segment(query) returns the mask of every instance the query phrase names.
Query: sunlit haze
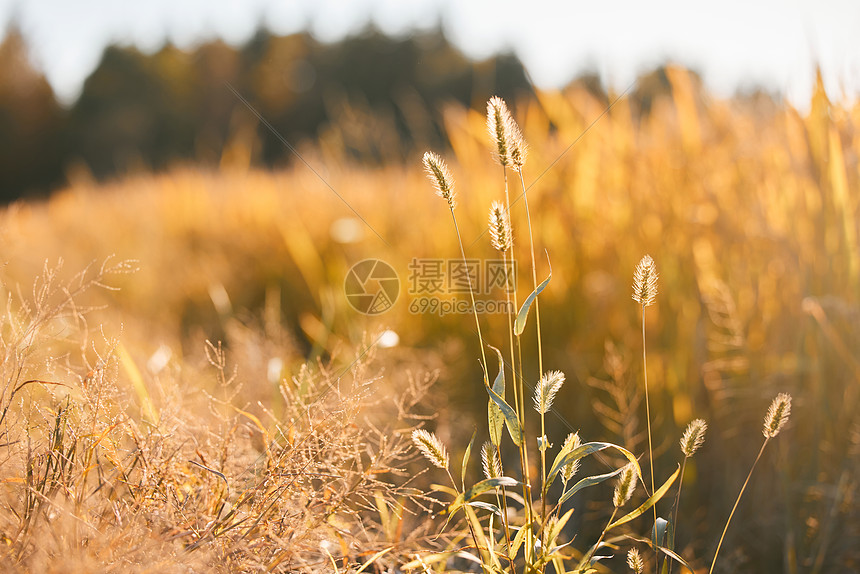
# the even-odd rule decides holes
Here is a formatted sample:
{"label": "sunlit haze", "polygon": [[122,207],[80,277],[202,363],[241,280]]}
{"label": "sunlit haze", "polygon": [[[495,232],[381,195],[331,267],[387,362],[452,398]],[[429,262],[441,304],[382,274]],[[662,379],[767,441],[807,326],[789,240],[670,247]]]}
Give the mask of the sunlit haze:
{"label": "sunlit haze", "polygon": [[809,99],[816,65],[820,65],[829,93],[836,97],[860,93],[860,3],[847,0],[803,1],[799,0],[729,1],[707,4],[676,0],[593,2],[478,0],[463,2],[452,0],[205,0],[155,0],[137,3],[102,0],[0,0],[0,29],[16,21],[29,44],[34,61],[42,68],[61,100],[69,104],[77,96],[87,75],[97,66],[103,48],[109,43],[134,44],[146,51],[157,50],[167,39],[184,48],[218,37],[234,44],[244,42],[261,26],[281,35],[308,29],[320,40],[333,42],[372,24],[388,34],[402,35],[440,25],[451,40],[470,57],[482,58],[502,50],[513,50],[524,63],[533,81],[540,87],[560,87],[583,71],[598,71],[607,84],[621,91],[641,72],[669,60],[698,70],[714,94],[727,96],[739,90],[760,87],[785,97],[802,108]]}

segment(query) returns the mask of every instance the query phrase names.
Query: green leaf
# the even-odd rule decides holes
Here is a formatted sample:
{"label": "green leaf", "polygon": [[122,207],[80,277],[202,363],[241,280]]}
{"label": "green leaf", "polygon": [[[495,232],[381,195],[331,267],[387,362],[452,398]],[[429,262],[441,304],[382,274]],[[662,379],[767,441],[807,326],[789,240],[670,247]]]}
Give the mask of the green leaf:
{"label": "green leaf", "polygon": [[[505,420],[501,409],[491,398],[488,403],[488,417],[489,433],[492,444],[498,447],[501,443],[502,429]],[[501,352],[495,347],[488,345],[497,355],[499,363],[499,372],[494,381],[492,388],[495,393],[501,397],[505,397],[505,390],[504,361]]]}
{"label": "green leaf", "polygon": [[692,573],[695,572],[691,566],[679,555],[675,552],[665,547],[661,546],[660,545],[659,550],[680,564]]}
{"label": "green leaf", "polygon": [[515,487],[522,484],[511,477],[497,477],[486,479],[475,484],[468,490],[458,496],[449,506],[448,512],[452,512],[457,509],[460,505],[470,502],[477,497],[491,490],[501,487]]}
{"label": "green leaf", "polygon": [[473,501],[468,503],[468,505],[477,508],[488,511],[500,517],[501,517],[502,513],[498,506],[480,501]]}
{"label": "green leaf", "polygon": [[504,372],[504,360],[501,352],[495,347],[488,345],[496,354],[499,362],[499,372],[496,377],[492,386],[494,392],[504,397],[505,393],[506,384]]}
{"label": "green leaf", "polygon": [[501,487],[515,487],[522,484],[518,481],[509,477],[496,477],[494,478],[486,479],[474,485],[462,495],[465,502],[469,502],[478,496],[488,491]]}
{"label": "green leaf", "polygon": [[574,509],[570,509],[555,523],[551,529],[549,529],[545,538],[548,546],[554,545],[556,539],[560,534],[573,513]]}
{"label": "green leaf", "polygon": [[537,437],[538,449],[542,452],[548,449],[548,448],[552,448],[552,444],[548,440],[545,434],[541,437]]}
{"label": "green leaf", "polygon": [[465,451],[462,463],[461,470],[461,486],[465,491],[465,477],[467,468],[471,453],[471,450],[476,436],[477,430],[475,430]]}
{"label": "green leaf", "polygon": [[637,518],[659,501],[669,489],[676,479],[680,471],[679,467],[656,492],[636,509],[606,527],[606,531]]}
{"label": "green leaf", "polygon": [[583,489],[600,483],[621,473],[623,467],[606,474],[587,477],[580,480],[570,489],[564,492],[558,503],[559,506],[571,498],[574,494]]}
{"label": "green leaf", "polygon": [[482,564],[486,566],[501,568],[495,553],[490,551],[490,547],[483,531],[482,526],[473,509],[469,506],[465,504],[464,511],[467,519],[471,526],[470,531],[474,537],[474,541],[480,555]]}
{"label": "green leaf", "polygon": [[[510,558],[515,559],[521,545],[522,545],[525,538],[526,532],[529,528],[528,526],[524,526],[519,528],[511,544],[510,553]],[[512,531],[515,528],[511,527]]]}
{"label": "green leaf", "polygon": [[609,448],[617,450],[625,456],[629,461],[633,463],[640,479],[642,478],[641,469],[635,456],[630,452],[622,447],[611,443],[599,442],[590,442],[584,444],[573,450],[568,451],[563,448],[556,457],[550,471],[545,486],[545,490],[555,479],[562,468],[584,457],[599,451]]}
{"label": "green leaf", "polygon": [[485,387],[492,401],[500,408],[510,435],[516,446],[521,446],[523,442],[523,432],[516,414],[513,408],[497,393],[485,382]]}
{"label": "green leaf", "polygon": [[667,529],[669,523],[661,517],[658,517],[651,531],[651,544],[652,548],[656,548],[662,545]]}
{"label": "green leaf", "polygon": [[488,430],[491,443],[495,446],[500,446],[503,432],[504,418],[501,410],[492,399],[488,399]]}
{"label": "green leaf", "polygon": [[595,552],[599,550],[598,543],[602,546],[609,544],[606,541],[595,543],[586,553],[580,561],[575,572],[584,574],[598,571],[595,569],[591,568],[594,564],[600,560],[611,558],[613,556],[599,555],[595,556]]}
{"label": "green leaf", "polygon": [[449,486],[445,485],[435,484],[431,484],[430,487],[431,491],[438,492],[443,492],[450,495],[455,497],[458,496],[458,492],[453,488]]}
{"label": "green leaf", "polygon": [[[550,266],[550,271],[548,276],[526,299],[522,305],[515,320],[514,331],[515,335],[520,336],[524,330],[530,308],[532,304],[537,297],[547,286],[552,276],[551,265]],[[549,265],[549,258],[547,258],[548,262]]]}

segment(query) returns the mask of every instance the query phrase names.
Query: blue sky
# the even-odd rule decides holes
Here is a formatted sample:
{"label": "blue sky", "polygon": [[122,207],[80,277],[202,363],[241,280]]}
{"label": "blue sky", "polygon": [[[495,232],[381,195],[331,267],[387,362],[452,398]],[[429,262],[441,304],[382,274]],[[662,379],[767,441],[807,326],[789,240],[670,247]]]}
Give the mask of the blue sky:
{"label": "blue sky", "polygon": [[275,32],[285,34],[309,28],[319,39],[332,42],[373,22],[384,31],[400,35],[442,24],[447,34],[465,53],[477,59],[503,49],[515,50],[536,82],[541,87],[559,87],[584,70],[597,70],[608,84],[623,90],[641,72],[669,59],[700,70],[709,88],[722,97],[742,88],[758,85],[783,95],[803,109],[809,97],[816,63],[820,64],[831,96],[858,96],[860,89],[860,0],[725,0],[707,3],[690,0],[617,0],[613,2],[533,0],[151,0],[142,3],[125,0],[0,0],[0,30],[14,18],[30,43],[32,55],[64,102],[73,101],[88,73],[97,65],[102,48],[110,42],[133,43],[145,50],[157,50],[167,38],[184,48],[218,36],[236,44],[245,41],[262,22]]}

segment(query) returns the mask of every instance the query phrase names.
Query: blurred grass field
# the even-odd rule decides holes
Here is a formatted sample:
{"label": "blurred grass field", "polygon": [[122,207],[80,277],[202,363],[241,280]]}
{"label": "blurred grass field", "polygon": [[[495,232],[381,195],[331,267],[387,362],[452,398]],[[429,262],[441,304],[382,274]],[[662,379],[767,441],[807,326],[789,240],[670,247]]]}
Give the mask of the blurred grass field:
{"label": "blurred grass field", "polygon": [[[637,308],[630,298],[631,272],[643,253],[655,258],[661,278],[659,302],[650,310],[648,352],[657,465],[663,476],[674,469],[678,436],[691,418],[704,417],[712,430],[684,486],[687,531],[679,534],[679,546],[698,568],[707,566],[722,525],[756,450],[762,412],[776,392],[791,392],[796,407],[784,440],[768,453],[726,541],[721,568],[727,572],[848,572],[860,568],[860,513],[857,506],[860,446],[860,103],[832,103],[819,84],[807,114],[764,98],[715,99],[702,92],[689,72],[668,68],[671,92],[642,113],[620,96],[609,109],[583,88],[539,93],[536,99],[510,103],[531,149],[525,172],[538,246],[552,261],[553,281],[541,297],[545,364],[568,373],[568,383],[558,398],[549,436],[576,430],[593,440],[611,440],[641,454],[643,412],[620,402],[635,401],[640,349]],[[85,305],[104,306],[88,315],[88,340],[117,339],[124,351],[114,373],[119,409],[136,421],[173,407],[170,381],[184,385],[181,393],[216,392],[212,378],[201,375],[205,340],[221,340],[245,387],[233,404],[262,418],[262,408],[286,409],[277,381],[297,376],[302,364],[319,360],[338,373],[383,329],[399,334],[398,347],[373,350],[382,385],[395,393],[405,390],[405,369],[440,372],[425,411],[437,410],[436,430],[451,445],[464,445],[487,409],[470,316],[410,314],[406,283],[412,258],[459,258],[446,208],[427,186],[418,157],[411,164],[368,167],[353,159],[365,133],[368,150],[398,145],[395,135],[374,131],[372,120],[356,115],[298,151],[320,176],[300,164],[274,173],[250,168],[250,143],[236,142],[216,172],[183,165],[161,174],[133,174],[116,181],[95,184],[84,176],[46,201],[14,203],[0,213],[3,294],[27,299],[35,277],[62,258],[61,278],[109,257],[136,260],[139,270],[111,281],[119,290],[86,295]],[[494,257],[484,231],[487,206],[502,195],[499,167],[491,161],[483,111],[453,106],[444,111],[451,149],[446,153],[459,189],[458,217],[469,257]],[[342,286],[349,266],[368,257],[390,262],[401,278],[400,298],[389,312],[370,318],[351,309]],[[11,535],[19,467],[3,464],[7,500],[2,532],[19,561],[37,553]],[[39,354],[25,365],[20,380],[62,377],[79,386],[86,373],[58,370]],[[63,391],[28,389],[11,408],[56,410]],[[513,206],[515,237],[525,234],[521,205]],[[503,333],[502,316],[487,318],[489,332]],[[166,379],[157,367],[164,362],[179,375]],[[93,359],[96,346],[83,342],[80,353]],[[525,241],[517,242],[518,258],[526,262]],[[50,342],[65,335],[60,328],[45,335]],[[44,437],[30,448],[51,450]]]}

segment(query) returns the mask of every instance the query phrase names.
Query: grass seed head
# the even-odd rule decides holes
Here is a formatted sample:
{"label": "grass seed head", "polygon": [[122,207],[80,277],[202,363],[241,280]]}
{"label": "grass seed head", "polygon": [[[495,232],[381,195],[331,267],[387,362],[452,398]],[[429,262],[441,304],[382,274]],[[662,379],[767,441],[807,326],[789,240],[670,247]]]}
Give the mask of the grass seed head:
{"label": "grass seed head", "polygon": [[503,99],[497,96],[493,96],[488,102],[487,107],[487,128],[490,139],[494,146],[493,154],[495,159],[500,165],[505,166],[509,165],[510,161],[508,135],[509,130],[508,127],[510,114]]}
{"label": "grass seed head", "polygon": [[438,195],[447,201],[448,205],[452,210],[456,206],[453,177],[447,165],[438,154],[428,151],[423,155],[423,162],[425,169],[427,175],[434,187]]}
{"label": "grass seed head", "polygon": [[644,561],[639,552],[637,548],[631,548],[627,554],[627,563],[631,570],[632,570],[637,574],[641,574],[644,570]]}
{"label": "grass seed head", "polygon": [[507,211],[502,203],[494,201],[491,206],[489,217],[489,230],[492,246],[497,250],[502,253],[506,252],[512,248],[512,233],[510,221]]}
{"label": "grass seed head", "polygon": [[658,277],[655,262],[649,255],[645,255],[641,260],[637,266],[634,273],[633,292],[632,298],[643,306],[649,306],[653,303],[657,293],[657,281]]}
{"label": "grass seed head", "polygon": [[700,448],[704,441],[707,425],[703,419],[695,419],[689,424],[684,432],[680,441],[681,449],[685,457],[692,457],[695,452]]}
{"label": "grass seed head", "polygon": [[527,156],[528,148],[521,131],[517,124],[509,114],[508,119],[508,142],[510,150],[510,160],[515,169],[521,170],[524,165]]}
{"label": "grass seed head", "polygon": [[763,434],[766,438],[772,438],[776,437],[788,420],[791,412],[791,396],[786,393],[780,393],[773,400],[764,419]]}
{"label": "grass seed head", "polygon": [[623,468],[616,485],[613,498],[614,507],[618,508],[624,505],[632,496],[637,484],[637,476],[635,468],[632,461]]}
{"label": "grass seed head", "polygon": [[547,371],[541,378],[535,388],[534,401],[534,407],[540,414],[546,414],[552,407],[552,403],[557,393],[565,381],[565,375],[560,371]]}
{"label": "grass seed head", "polygon": [[502,466],[498,451],[494,445],[489,440],[483,444],[481,456],[483,473],[487,479],[496,478],[503,476]]}
{"label": "grass seed head", "polygon": [[444,444],[434,434],[422,429],[417,429],[412,432],[412,438],[413,442],[426,458],[436,467],[446,470],[448,469],[449,461],[447,450]]}
{"label": "grass seed head", "polygon": [[[561,478],[565,486],[578,471],[580,466],[581,460],[576,460],[564,466],[561,471]],[[563,451],[570,452],[581,446],[582,442],[578,433],[570,433],[567,437],[562,448]]]}

